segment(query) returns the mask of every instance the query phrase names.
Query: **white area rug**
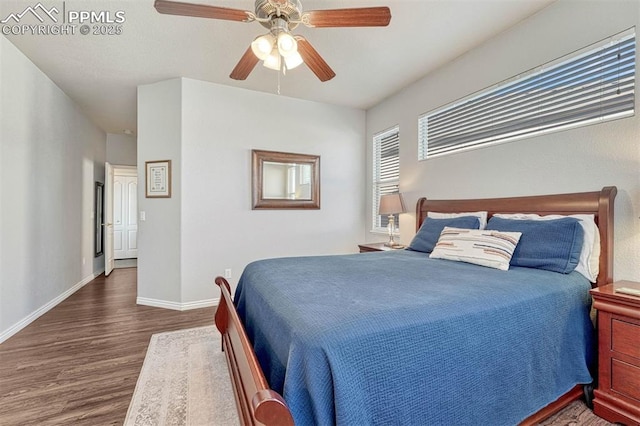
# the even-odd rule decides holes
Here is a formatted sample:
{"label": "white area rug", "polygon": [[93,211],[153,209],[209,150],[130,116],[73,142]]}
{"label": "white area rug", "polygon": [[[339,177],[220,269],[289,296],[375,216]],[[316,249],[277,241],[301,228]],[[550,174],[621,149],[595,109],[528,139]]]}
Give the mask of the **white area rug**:
{"label": "white area rug", "polygon": [[214,326],[202,327],[152,335],[143,366],[128,411],[124,425],[129,426],[192,425],[192,426],[217,425],[223,426],[239,424],[231,383],[224,355],[221,351],[221,340],[220,335]]}
{"label": "white area rug", "polygon": [[[231,383],[224,355],[221,351],[221,337],[214,326],[203,327],[157,334],[152,336],[143,365],[128,411],[124,426],[177,426],[181,425],[202,426],[235,426],[239,424]],[[546,426],[604,426],[612,424],[596,416],[580,401],[576,401],[559,413],[540,424]]]}

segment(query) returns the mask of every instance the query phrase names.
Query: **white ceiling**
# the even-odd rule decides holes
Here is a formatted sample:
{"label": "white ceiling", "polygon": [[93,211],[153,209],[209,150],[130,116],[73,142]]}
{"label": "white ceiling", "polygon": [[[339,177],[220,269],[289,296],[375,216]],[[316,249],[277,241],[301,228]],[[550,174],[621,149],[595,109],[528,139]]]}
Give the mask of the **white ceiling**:
{"label": "white ceiling", "polygon": [[[10,35],[6,36],[80,106],[97,125],[108,133],[122,133],[124,129],[136,130],[136,86],[177,77],[184,77],[271,93],[277,92],[277,73],[258,65],[246,81],[236,81],[227,77],[253,39],[267,30],[259,24],[164,15],[155,12],[152,0],[39,0],[47,8],[54,6],[67,11],[124,11],[126,20],[119,35],[81,35],[77,27],[75,35]],[[291,71],[280,80],[281,95],[315,101],[367,109],[411,83],[547,6],[555,0],[301,0],[305,10],[388,5],[393,16],[388,28],[333,28],[311,29],[301,25],[293,33],[305,35],[338,75],[332,81],[321,83],[305,65]],[[37,4],[38,0],[0,0],[0,20]],[[254,0],[189,0],[193,2],[253,11]]]}

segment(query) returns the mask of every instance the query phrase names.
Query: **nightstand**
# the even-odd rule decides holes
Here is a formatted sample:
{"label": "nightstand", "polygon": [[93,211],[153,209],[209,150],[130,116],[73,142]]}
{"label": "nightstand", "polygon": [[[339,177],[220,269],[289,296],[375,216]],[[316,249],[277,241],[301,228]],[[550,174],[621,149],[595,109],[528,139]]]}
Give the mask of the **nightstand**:
{"label": "nightstand", "polygon": [[594,308],[598,310],[598,357],[598,386],[594,393],[594,410],[595,414],[611,422],[640,426],[640,297],[614,291],[622,287],[640,290],[640,283],[628,281],[619,281],[590,290],[594,300]]}
{"label": "nightstand", "polygon": [[400,249],[404,249],[406,247],[404,246],[399,247],[395,248],[392,248],[384,245],[386,244],[382,242],[381,243],[377,243],[359,244],[358,246],[361,254],[362,253],[369,252],[384,251]]}

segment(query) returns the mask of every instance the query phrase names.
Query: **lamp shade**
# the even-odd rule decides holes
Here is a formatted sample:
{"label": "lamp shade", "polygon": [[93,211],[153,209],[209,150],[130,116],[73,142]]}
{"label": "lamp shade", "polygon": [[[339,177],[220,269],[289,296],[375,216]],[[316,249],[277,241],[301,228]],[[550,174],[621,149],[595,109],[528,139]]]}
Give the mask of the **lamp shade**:
{"label": "lamp shade", "polygon": [[297,53],[297,42],[293,36],[287,32],[283,32],[278,35],[277,39],[277,43],[278,49],[281,55],[285,58],[296,53]]}
{"label": "lamp shade", "polygon": [[284,59],[287,70],[290,70],[295,68],[303,63],[303,60],[301,56],[298,52],[296,52],[292,55],[291,55],[284,57]]}
{"label": "lamp shade", "polygon": [[380,196],[379,207],[379,215],[391,215],[399,213],[404,213],[406,212],[402,196],[400,193],[394,193]]}
{"label": "lamp shade", "polygon": [[251,48],[254,54],[261,60],[265,60],[271,53],[274,47],[275,42],[275,38],[271,33],[257,37],[251,44]]}
{"label": "lamp shade", "polygon": [[274,48],[269,56],[264,60],[263,65],[265,67],[274,70],[279,71],[281,67],[281,57],[276,48]]}

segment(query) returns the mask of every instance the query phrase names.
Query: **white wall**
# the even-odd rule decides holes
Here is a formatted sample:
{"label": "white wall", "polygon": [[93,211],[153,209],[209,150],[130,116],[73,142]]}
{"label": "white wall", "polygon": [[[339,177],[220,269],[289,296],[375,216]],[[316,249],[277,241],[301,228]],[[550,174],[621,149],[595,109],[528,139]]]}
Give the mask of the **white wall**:
{"label": "white wall", "polygon": [[[145,213],[146,220],[138,223],[138,300],[146,304],[162,306],[161,302],[181,304],[180,278],[181,258],[181,181],[182,162],[181,158],[182,122],[182,83],[179,78],[150,85],[138,87],[138,147],[137,151],[138,177],[138,210]],[[145,198],[145,162],[158,160],[172,160],[172,198]]]}
{"label": "white wall", "polygon": [[135,166],[137,163],[137,144],[136,137],[131,135],[108,133],[106,139],[106,161],[113,165],[120,165]]}
{"label": "white wall", "polygon": [[88,120],[70,98],[4,37],[0,37],[1,62],[0,81],[0,137],[0,192],[2,200],[0,206],[0,342],[14,334],[105,269],[103,257],[94,258],[94,181],[104,181],[105,141],[106,135]]}
{"label": "white wall", "polygon": [[[475,198],[600,190],[602,186],[617,185],[618,194],[615,204],[615,278],[640,280],[640,144],[640,116],[637,103],[634,117],[423,161],[417,161],[417,119],[419,115],[631,27],[640,24],[640,1],[578,1],[560,0],[492,40],[473,50],[367,111],[367,141],[375,134],[396,124],[400,124],[400,189],[408,206],[414,206],[417,199],[422,196],[433,198]],[[401,215],[401,241],[408,245],[415,232],[414,213]],[[380,235],[368,234],[368,241],[380,240]],[[371,205],[371,189],[369,183],[367,206]],[[367,165],[371,163],[371,148],[367,152]],[[370,207],[366,226],[371,227]],[[369,165],[367,175],[372,174]]]}
{"label": "white wall", "polygon": [[[139,250],[139,266],[149,262],[156,266],[158,274],[180,271],[180,280],[162,280],[162,285],[181,290],[180,299],[166,299],[180,302],[182,307],[210,302],[220,295],[212,280],[229,268],[233,271],[232,284],[236,283],[244,267],[251,261],[269,257],[345,253],[354,253],[365,236],[364,188],[365,122],[364,111],[299,100],[187,79],[181,79],[139,87],[138,164],[148,160],[170,158],[181,167],[174,167],[174,202],[180,206],[180,217],[172,216],[169,221],[163,209],[162,216],[150,215],[148,210],[153,202],[173,208],[167,200],[140,199],[140,210],[147,210],[147,221],[140,223]],[[321,210],[279,210],[267,211],[251,209],[251,149],[259,149],[321,155]],[[148,238],[151,233],[164,227],[179,229],[179,236],[166,244],[180,247],[180,253],[168,263],[160,262]],[[139,297],[154,299],[162,290],[151,289],[161,281],[152,282],[139,270]],[[172,117],[162,117],[162,121],[149,118],[170,110]],[[158,152],[166,146],[181,149],[170,154]],[[174,122],[176,110],[180,110],[181,122]],[[173,96],[160,96],[170,88]],[[175,101],[181,94],[181,104]]]}
{"label": "white wall", "polygon": [[[267,257],[346,253],[355,253],[364,237],[364,198],[365,116],[363,111],[238,89],[191,80],[183,80],[183,218],[182,235],[183,257],[182,267],[183,301],[193,301],[219,294],[212,284],[213,277],[223,274],[225,268],[232,268],[235,282],[245,265],[254,260]],[[251,210],[251,149],[258,149],[320,155],[321,171],[321,210]]]}

